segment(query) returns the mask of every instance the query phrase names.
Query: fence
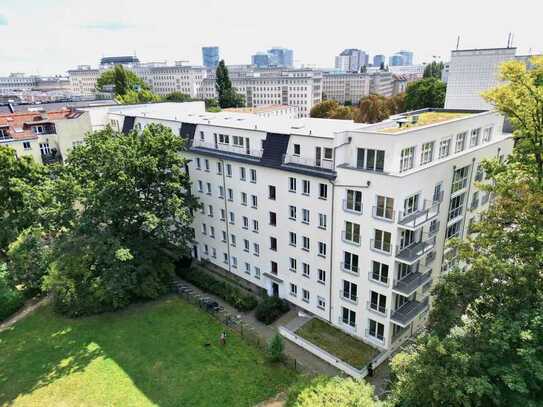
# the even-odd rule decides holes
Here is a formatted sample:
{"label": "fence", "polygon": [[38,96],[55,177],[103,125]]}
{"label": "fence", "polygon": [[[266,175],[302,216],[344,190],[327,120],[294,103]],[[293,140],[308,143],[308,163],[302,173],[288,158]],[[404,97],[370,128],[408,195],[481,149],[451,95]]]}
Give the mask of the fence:
{"label": "fence", "polygon": [[[238,335],[247,343],[258,348],[266,353],[268,344],[266,338],[261,337],[251,325],[243,320],[239,315],[233,315],[227,311],[212,298],[204,293],[199,293],[189,285],[180,281],[174,281],[171,285],[173,291],[177,294],[185,301],[200,308],[205,311],[216,320]],[[311,373],[307,368],[296,359],[291,357],[283,352],[282,362],[285,366],[298,372]]]}

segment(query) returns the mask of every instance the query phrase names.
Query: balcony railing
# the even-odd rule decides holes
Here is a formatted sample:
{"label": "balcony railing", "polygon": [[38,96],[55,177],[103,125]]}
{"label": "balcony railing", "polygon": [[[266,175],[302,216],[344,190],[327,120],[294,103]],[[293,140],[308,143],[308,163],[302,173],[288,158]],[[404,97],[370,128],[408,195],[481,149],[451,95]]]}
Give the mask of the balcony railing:
{"label": "balcony railing", "polygon": [[402,279],[400,280],[395,280],[393,286],[393,290],[405,296],[409,296],[421,286],[431,280],[432,276],[431,270],[429,270],[424,273],[416,272],[411,273]]}
{"label": "balcony railing", "polygon": [[322,159],[318,160],[314,158],[307,158],[294,155],[289,155],[285,154],[283,157],[283,164],[288,165],[296,165],[308,167],[312,167],[321,168],[327,170],[334,170],[334,162],[332,161]]}
{"label": "balcony railing", "polygon": [[[340,290],[340,297],[345,300],[354,304],[357,304],[358,302],[358,296],[346,295],[345,294],[344,290]],[[348,292],[347,294],[349,294]]]}
{"label": "balcony railing", "polygon": [[341,262],[340,265],[342,270],[348,273],[354,274],[357,275],[359,274],[359,269],[358,267],[353,265],[349,265],[347,268],[344,262]]}
{"label": "balcony railing", "polygon": [[362,215],[362,203],[359,203],[359,209],[360,210],[356,209],[356,204],[353,203],[352,208],[349,208],[348,205],[348,201],[349,200],[345,199],[343,201],[343,210],[345,211],[359,215]]}
{"label": "balcony railing", "polygon": [[427,238],[403,248],[398,247],[396,255],[397,259],[411,264],[427,253],[432,250],[435,245],[436,240],[436,236],[432,236],[434,237]]}
{"label": "balcony railing", "polygon": [[412,212],[407,213],[403,211],[399,211],[398,218],[398,223],[402,226],[408,228],[418,228],[429,221],[435,218],[439,213],[440,201],[433,201],[425,200],[422,208],[416,210]]}
{"label": "balcony railing", "polygon": [[263,150],[259,149],[258,150],[252,149],[248,149],[243,146],[239,146],[233,145],[228,144],[203,142],[199,140],[193,140],[189,147],[194,148],[201,148],[215,150],[219,152],[230,153],[245,156],[249,158],[253,158],[258,159],[262,157]]}
{"label": "balcony railing", "polygon": [[400,326],[401,327],[405,327],[411,322],[419,315],[423,312],[428,309],[429,303],[429,297],[427,296],[421,301],[412,300],[407,302],[399,308],[391,313],[391,321]]}
{"label": "balcony railing", "polygon": [[[358,240],[353,240],[353,239],[355,236],[351,233],[349,237],[346,231],[342,231],[341,237],[342,235],[342,240],[346,243],[353,245],[360,246],[361,244],[360,239],[360,235],[358,235]],[[350,237],[351,239],[348,238]]]}

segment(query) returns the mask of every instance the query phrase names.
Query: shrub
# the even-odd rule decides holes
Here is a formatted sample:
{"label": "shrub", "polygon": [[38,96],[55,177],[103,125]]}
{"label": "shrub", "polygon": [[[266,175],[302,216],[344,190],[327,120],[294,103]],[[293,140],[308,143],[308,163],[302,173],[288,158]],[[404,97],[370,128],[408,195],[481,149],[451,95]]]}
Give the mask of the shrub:
{"label": "shrub", "polygon": [[217,278],[206,272],[195,269],[185,270],[187,269],[178,269],[177,274],[182,278],[199,288],[211,294],[213,294],[221,298],[233,306],[240,311],[248,311],[252,310],[257,306],[258,302],[254,296],[245,293],[240,289],[231,284]]}
{"label": "shrub", "polygon": [[267,297],[259,303],[256,309],[255,314],[256,318],[260,321],[268,325],[272,323],[289,310],[289,306],[287,301],[283,299],[276,297]]}
{"label": "shrub", "polygon": [[2,321],[10,316],[22,307],[24,303],[24,296],[16,289],[8,283],[8,276],[7,271],[5,265],[0,264],[0,321]]}
{"label": "shrub", "polygon": [[281,360],[283,355],[284,347],[284,343],[282,337],[277,333],[271,340],[268,345],[268,354],[270,361],[275,362],[277,362]]}

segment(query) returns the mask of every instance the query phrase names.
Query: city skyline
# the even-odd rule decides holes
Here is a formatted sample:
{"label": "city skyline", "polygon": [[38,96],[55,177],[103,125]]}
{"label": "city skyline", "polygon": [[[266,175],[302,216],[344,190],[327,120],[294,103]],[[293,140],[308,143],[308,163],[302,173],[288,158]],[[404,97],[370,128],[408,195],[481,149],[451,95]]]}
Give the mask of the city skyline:
{"label": "city skyline", "polygon": [[[303,18],[308,2],[289,3],[280,1],[264,15],[244,6],[242,1],[230,1],[227,6],[217,1],[206,1],[181,5],[165,0],[158,0],[152,9],[139,7],[137,2],[120,1],[115,3],[100,1],[73,7],[65,0],[23,0],[16,3],[0,2],[0,38],[3,44],[0,50],[0,76],[19,71],[31,74],[64,74],[69,69],[82,64],[96,65],[101,56],[137,54],[141,61],[169,61],[184,60],[195,65],[201,65],[201,46],[217,45],[227,64],[248,64],[251,55],[260,50],[278,46],[294,49],[296,65],[331,67],[334,63],[334,56],[346,48],[361,48],[370,54],[370,61],[375,54],[392,55],[402,49],[409,49],[415,53],[415,63],[430,62],[435,55],[445,61],[456,46],[457,36],[461,35],[460,48],[506,47],[508,32],[515,33],[514,45],[518,45],[520,54],[541,52],[543,31],[537,23],[535,13],[522,15],[522,25],[517,23],[524,8],[520,6],[513,10],[493,10],[493,24],[480,31],[480,14],[472,9],[484,6],[462,1],[453,9],[448,9],[448,19],[425,18],[424,12],[432,7],[428,1],[418,1],[418,7],[411,7],[399,16],[391,14],[387,19],[389,27],[400,27],[415,18],[424,20],[425,24],[412,24],[407,30],[383,32],[382,24],[376,19],[365,20],[363,25],[357,24],[359,12],[370,15],[385,11],[377,5],[347,2],[336,9],[311,10],[311,18]],[[262,30],[263,21],[281,21],[281,30]],[[180,15],[205,16],[206,24],[202,25],[201,18],[179,18]],[[457,23],[461,18],[464,29],[459,33]],[[43,21],[59,21],[44,28]],[[355,12],[344,14],[346,6]],[[221,18],[227,14],[231,16],[228,20]],[[288,7],[289,13],[283,11]]]}

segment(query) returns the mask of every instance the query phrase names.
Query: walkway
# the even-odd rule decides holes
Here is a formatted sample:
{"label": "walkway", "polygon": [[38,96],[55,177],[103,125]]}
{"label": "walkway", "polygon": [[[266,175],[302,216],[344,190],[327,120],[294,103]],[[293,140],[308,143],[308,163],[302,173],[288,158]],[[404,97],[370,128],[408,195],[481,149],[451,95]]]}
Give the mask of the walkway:
{"label": "walkway", "polygon": [[[277,327],[285,324],[297,317],[297,310],[291,310],[274,323],[268,326],[257,320],[253,311],[248,313],[240,312],[220,298],[203,291],[184,280],[180,279],[184,284],[192,289],[195,294],[202,294],[216,301],[223,307],[226,312],[237,317],[253,329],[258,336],[264,340],[269,341],[274,335],[278,333]],[[331,376],[340,375],[340,371],[304,349],[285,339],[285,352],[290,358],[294,359],[302,365],[308,373],[323,374]]]}
{"label": "walkway", "polygon": [[23,308],[2,323],[0,325],[0,332],[6,330],[20,320],[24,318],[38,308],[48,303],[50,299],[48,296],[39,300],[33,299],[29,300],[23,307]]}

